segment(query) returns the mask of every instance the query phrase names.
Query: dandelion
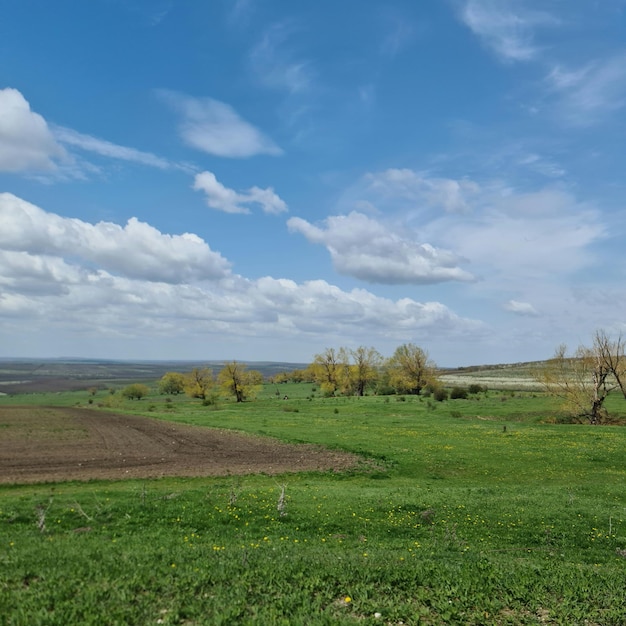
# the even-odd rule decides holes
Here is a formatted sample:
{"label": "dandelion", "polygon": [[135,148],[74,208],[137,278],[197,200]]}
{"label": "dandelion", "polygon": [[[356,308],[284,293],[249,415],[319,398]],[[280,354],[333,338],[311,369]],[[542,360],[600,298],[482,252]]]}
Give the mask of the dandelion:
{"label": "dandelion", "polygon": [[344,602],[347,604],[351,602],[352,600],[350,596],[346,596],[344,599]]}

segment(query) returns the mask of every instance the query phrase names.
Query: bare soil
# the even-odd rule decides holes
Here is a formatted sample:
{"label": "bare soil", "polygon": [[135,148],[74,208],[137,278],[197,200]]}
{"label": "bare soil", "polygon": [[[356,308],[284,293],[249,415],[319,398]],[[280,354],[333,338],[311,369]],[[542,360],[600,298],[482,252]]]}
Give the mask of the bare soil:
{"label": "bare soil", "polygon": [[356,467],[364,461],[361,457],[338,451],[327,450],[317,446],[288,444],[268,438],[245,435],[229,431],[182,425],[145,417],[106,413],[88,409],[75,408],[10,406],[0,408],[0,483],[30,483],[72,480],[147,478],[170,476],[217,476],[256,473],[275,474],[306,471],[341,471]]}

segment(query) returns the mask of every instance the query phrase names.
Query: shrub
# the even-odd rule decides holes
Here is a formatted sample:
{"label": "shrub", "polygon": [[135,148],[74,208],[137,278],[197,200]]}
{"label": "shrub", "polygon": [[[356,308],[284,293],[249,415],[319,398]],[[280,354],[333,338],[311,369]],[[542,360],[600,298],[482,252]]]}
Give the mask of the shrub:
{"label": "shrub", "polygon": [[479,384],[475,383],[473,383],[468,386],[468,393],[474,395],[486,390],[486,388],[484,388]]}
{"label": "shrub", "polygon": [[450,394],[450,398],[453,399],[467,399],[468,396],[468,392],[465,388],[461,387],[455,387],[451,390]]}
{"label": "shrub", "polygon": [[138,400],[148,395],[149,393],[149,389],[146,385],[137,383],[129,385],[122,390],[123,397],[130,399],[136,399]]}
{"label": "shrub", "polygon": [[436,401],[441,402],[448,399],[448,392],[443,388],[439,388],[434,391],[433,396]]}
{"label": "shrub", "polygon": [[202,399],[202,405],[205,406],[213,406],[213,407],[217,406],[219,398],[219,393],[215,392],[210,392],[206,397]]}

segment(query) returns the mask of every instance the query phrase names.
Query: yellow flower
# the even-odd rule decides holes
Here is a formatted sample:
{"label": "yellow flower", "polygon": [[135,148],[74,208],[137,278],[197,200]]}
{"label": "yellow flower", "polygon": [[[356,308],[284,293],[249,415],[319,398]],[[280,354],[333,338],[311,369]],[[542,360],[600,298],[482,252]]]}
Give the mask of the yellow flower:
{"label": "yellow flower", "polygon": [[344,599],[345,604],[346,603],[350,603],[352,600],[350,596],[346,596]]}

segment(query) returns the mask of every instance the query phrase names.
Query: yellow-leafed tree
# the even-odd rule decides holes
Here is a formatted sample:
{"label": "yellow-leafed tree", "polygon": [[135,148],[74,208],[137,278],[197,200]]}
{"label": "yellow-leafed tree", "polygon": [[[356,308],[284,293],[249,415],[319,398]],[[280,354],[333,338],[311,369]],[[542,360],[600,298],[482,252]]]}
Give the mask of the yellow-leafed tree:
{"label": "yellow-leafed tree", "polygon": [[263,381],[263,376],[258,370],[248,370],[245,365],[236,361],[232,361],[225,364],[223,368],[218,374],[217,379],[222,393],[227,396],[234,397],[238,403],[255,396],[262,387]]}
{"label": "yellow-leafed tree", "polygon": [[206,399],[209,393],[214,386],[215,382],[212,370],[208,368],[195,368],[184,377],[184,389],[186,394],[193,398],[197,398]]}
{"label": "yellow-leafed tree", "polygon": [[401,345],[397,348],[391,358],[387,360],[386,367],[390,384],[398,393],[414,394],[419,395],[426,386],[438,384],[436,364],[429,358],[428,353],[418,346],[409,343]]}

